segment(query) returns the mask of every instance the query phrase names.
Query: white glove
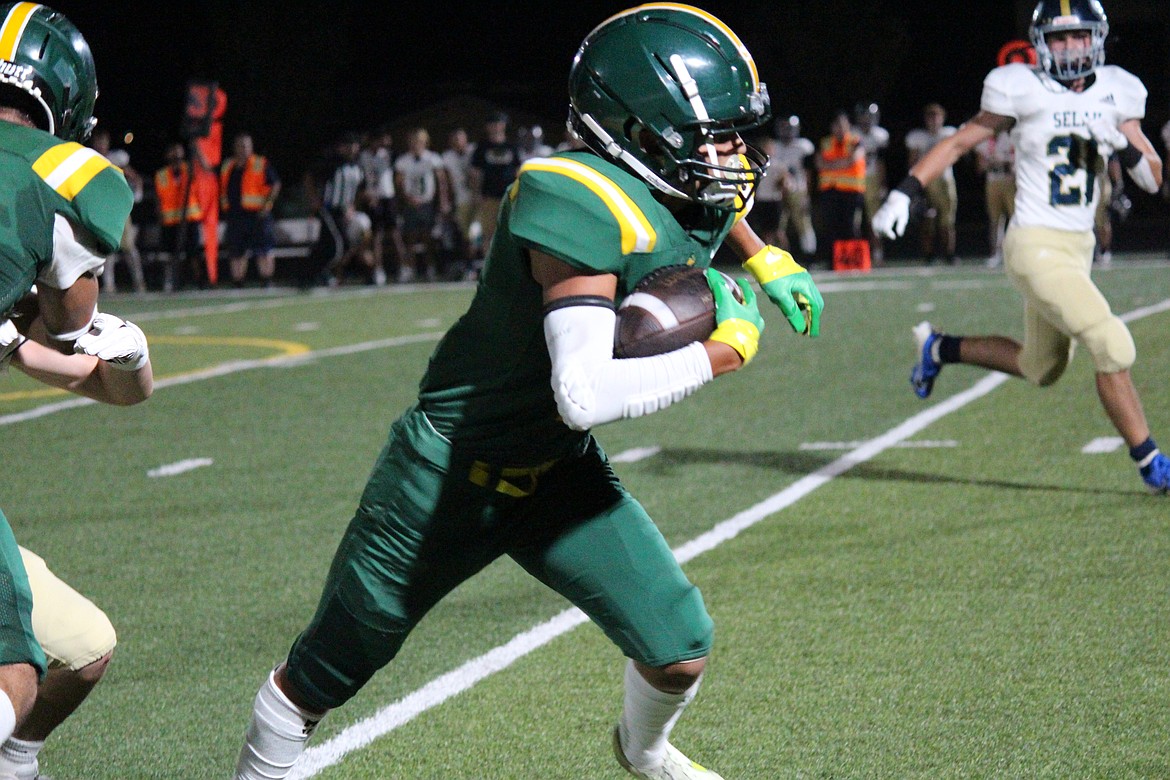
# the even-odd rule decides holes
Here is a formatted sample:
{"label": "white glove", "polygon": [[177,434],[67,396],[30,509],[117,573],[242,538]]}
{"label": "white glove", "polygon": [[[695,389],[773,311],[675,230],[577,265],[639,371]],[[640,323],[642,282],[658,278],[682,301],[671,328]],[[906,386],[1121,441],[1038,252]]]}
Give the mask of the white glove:
{"label": "white glove", "polygon": [[1118,128],[1103,117],[1099,117],[1090,121],[1087,126],[1092,138],[1096,141],[1099,154],[1103,157],[1108,157],[1114,153],[1123,149],[1129,145],[1129,140]]}
{"label": "white glove", "polygon": [[887,238],[894,239],[902,236],[909,221],[910,213],[911,197],[896,189],[891,191],[882,205],[873,216],[872,225],[874,232]]}
{"label": "white glove", "polygon": [[75,352],[94,356],[108,363],[113,368],[128,371],[135,371],[143,367],[149,359],[147,339],[141,329],[136,325],[110,314],[98,313],[95,317],[89,331],[75,341]]}
{"label": "white glove", "polygon": [[0,369],[6,368],[10,360],[11,356],[21,345],[25,339],[18,331],[11,319],[5,318],[0,324]]}

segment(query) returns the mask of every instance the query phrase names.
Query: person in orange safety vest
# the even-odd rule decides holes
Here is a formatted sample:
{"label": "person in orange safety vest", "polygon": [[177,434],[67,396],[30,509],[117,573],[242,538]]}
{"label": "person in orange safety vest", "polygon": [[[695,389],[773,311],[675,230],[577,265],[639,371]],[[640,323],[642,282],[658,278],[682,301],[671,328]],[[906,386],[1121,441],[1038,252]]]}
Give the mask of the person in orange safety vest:
{"label": "person in orange safety vest", "polygon": [[275,268],[275,233],[272,209],[282,187],[278,176],[266,157],[255,154],[252,136],[241,132],[233,139],[233,157],[226,160],[220,171],[220,207],[226,223],[225,241],[233,284],[240,288],[245,280],[249,255],[255,258],[258,276],[265,287],[272,287]]}
{"label": "person in orange safety vest", "polygon": [[823,245],[831,249],[835,242],[862,238],[861,225],[866,187],[866,151],[859,136],[853,132],[849,113],[839,110],[832,119],[831,134],[821,140],[816,158],[824,232],[827,238]]}
{"label": "person in orange safety vest", "polygon": [[179,270],[179,286],[183,286],[187,274],[193,274],[196,279],[200,276],[198,255],[201,244],[200,224],[203,218],[203,210],[194,187],[190,183],[190,166],[186,159],[186,151],[183,143],[175,142],[168,146],[165,155],[166,165],[154,173],[154,187],[157,200],[160,229],[159,248],[170,254],[171,260],[167,265],[165,287],[169,292],[175,285],[175,269]]}

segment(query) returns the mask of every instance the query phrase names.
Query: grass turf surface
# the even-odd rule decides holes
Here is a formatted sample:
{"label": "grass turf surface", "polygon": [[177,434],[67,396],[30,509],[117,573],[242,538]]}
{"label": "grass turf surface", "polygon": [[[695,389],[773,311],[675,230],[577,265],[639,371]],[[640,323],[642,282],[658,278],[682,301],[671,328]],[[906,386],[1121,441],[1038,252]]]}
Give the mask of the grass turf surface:
{"label": "grass turf surface", "polygon": [[[1146,495],[1125,453],[1081,454],[1091,438],[1115,435],[1096,402],[1089,359],[1080,353],[1059,385],[1042,391],[1011,381],[913,436],[956,446],[890,448],[685,566],[716,620],[716,647],[702,691],[676,730],[676,744],[729,778],[1149,778],[1170,776],[1165,737],[1170,721],[1170,633],[1166,620],[1168,504]],[[139,322],[150,337],[160,389],[147,404],[125,410],[90,406],[3,424],[8,477],[1,503],[19,539],[109,613],[121,637],[114,664],[90,701],[52,737],[42,767],[56,779],[229,777],[256,688],[311,614],[328,562],[391,420],[410,402],[436,337],[463,311],[469,287],[333,294],[109,300],[107,309]],[[968,367],[947,367],[926,404],[909,393],[910,326],[926,316],[955,333],[1020,333],[1019,302],[1001,273],[968,268],[820,278],[828,305],[820,340],[797,339],[772,309],[757,362],[662,413],[597,429],[610,454],[645,445],[663,448],[652,458],[616,467],[675,547],[841,456],[841,451],[801,449],[801,443],[870,440],[986,376]],[[620,778],[609,752],[608,731],[620,705],[621,657],[594,627],[582,626],[322,772],[324,778]],[[314,744],[566,608],[564,602],[503,560],[457,590],[426,619],[393,664],[322,724]],[[1163,337],[1170,312],[1132,323],[1140,355],[1134,373],[1156,436],[1170,437],[1169,353]],[[1117,263],[1097,279],[1118,313],[1170,297],[1165,266]],[[0,383],[0,417],[64,399],[20,395],[36,387],[12,371]],[[167,478],[148,478],[148,470],[189,458],[210,458],[212,465]],[[278,360],[194,382],[193,371],[271,357]]]}

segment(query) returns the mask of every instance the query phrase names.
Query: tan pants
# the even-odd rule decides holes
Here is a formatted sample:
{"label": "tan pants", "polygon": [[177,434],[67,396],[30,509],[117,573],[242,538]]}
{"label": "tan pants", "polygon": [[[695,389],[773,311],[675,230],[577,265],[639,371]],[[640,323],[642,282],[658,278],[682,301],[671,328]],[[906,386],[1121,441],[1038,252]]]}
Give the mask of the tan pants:
{"label": "tan pants", "polygon": [[1128,368],[1133,364],[1136,353],[1132,338],[1126,326],[1113,314],[1107,301],[1089,277],[1095,241],[1092,231],[1076,232],[1034,227],[1012,227],[1008,230],[1004,243],[1004,262],[1009,278],[1025,298],[1025,331],[1023,349],[1019,358],[1021,371],[1029,381],[1039,385],[1049,385],[1057,380],[1065,370],[1079,341],[1089,352],[1099,373],[1114,373]]}
{"label": "tan pants", "polygon": [[42,646],[48,660],[50,669],[66,668],[78,670],[94,662],[113,650],[116,644],[116,633],[110,621],[103,611],[52,573],[42,558],[20,546],[23,564],[26,568],[33,598],[32,622],[35,637]]}

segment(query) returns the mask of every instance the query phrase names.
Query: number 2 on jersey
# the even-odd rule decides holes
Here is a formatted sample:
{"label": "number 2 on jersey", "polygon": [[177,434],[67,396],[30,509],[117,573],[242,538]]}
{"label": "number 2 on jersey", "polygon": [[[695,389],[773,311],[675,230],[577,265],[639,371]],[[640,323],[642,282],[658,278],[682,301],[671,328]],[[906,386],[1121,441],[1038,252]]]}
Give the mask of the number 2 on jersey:
{"label": "number 2 on jersey", "polygon": [[[1060,158],[1049,174],[1051,189],[1050,203],[1054,206],[1088,206],[1093,199],[1098,155],[1096,143],[1080,136],[1066,135],[1055,137],[1048,143],[1047,154]],[[1085,172],[1083,188],[1074,184],[1078,169]]]}

